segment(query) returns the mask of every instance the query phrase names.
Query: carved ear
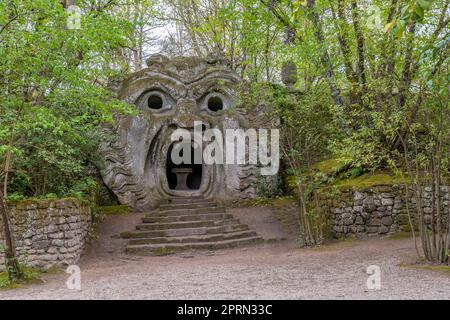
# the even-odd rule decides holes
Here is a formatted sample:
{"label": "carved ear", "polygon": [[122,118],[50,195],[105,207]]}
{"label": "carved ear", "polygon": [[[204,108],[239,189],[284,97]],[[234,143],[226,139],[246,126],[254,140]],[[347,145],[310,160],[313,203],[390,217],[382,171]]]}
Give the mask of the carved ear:
{"label": "carved ear", "polygon": [[162,64],[168,61],[169,60],[168,57],[165,56],[161,54],[154,54],[150,56],[146,61],[147,66],[150,67],[154,65],[155,64]]}

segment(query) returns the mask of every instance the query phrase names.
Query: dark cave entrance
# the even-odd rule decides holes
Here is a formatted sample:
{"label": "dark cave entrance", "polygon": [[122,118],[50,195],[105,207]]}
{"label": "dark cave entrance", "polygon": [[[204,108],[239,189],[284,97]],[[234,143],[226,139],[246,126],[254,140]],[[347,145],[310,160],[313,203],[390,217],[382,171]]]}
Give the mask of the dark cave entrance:
{"label": "dark cave entrance", "polygon": [[[193,143],[190,144],[191,155],[191,159],[190,163],[175,164],[172,160],[171,156],[173,149],[174,144],[171,145],[168,150],[166,164],[166,174],[169,187],[172,190],[178,190],[182,191],[197,190],[200,188],[202,180],[203,168],[202,164],[194,164],[194,156],[195,152],[201,152],[200,148],[195,148]],[[183,156],[183,151],[181,148],[180,152],[180,156]]]}

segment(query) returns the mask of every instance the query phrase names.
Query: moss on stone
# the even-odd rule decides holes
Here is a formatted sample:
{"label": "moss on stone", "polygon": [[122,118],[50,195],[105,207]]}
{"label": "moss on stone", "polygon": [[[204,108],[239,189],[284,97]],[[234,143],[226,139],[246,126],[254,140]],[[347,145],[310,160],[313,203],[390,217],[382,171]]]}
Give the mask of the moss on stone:
{"label": "moss on stone", "polygon": [[322,161],[321,161],[313,165],[313,169],[316,169],[325,174],[330,174],[340,170],[345,164],[341,159],[335,159],[331,158],[333,159],[329,159]]}
{"label": "moss on stone", "polygon": [[101,214],[108,215],[121,214],[125,214],[130,212],[129,207],[126,205],[116,205],[114,206],[104,206],[98,207],[98,212]]}
{"label": "moss on stone", "polygon": [[332,186],[342,189],[348,188],[351,189],[366,189],[371,187],[378,186],[389,185],[387,186],[403,184],[403,179],[399,176],[393,175],[392,173],[385,171],[378,171],[380,172],[366,173],[357,177],[340,180],[336,181]]}
{"label": "moss on stone", "polygon": [[70,198],[50,199],[28,198],[29,199],[21,200],[8,200],[8,204],[14,206],[18,209],[26,209],[30,206],[35,205],[39,208],[47,208],[53,206],[53,204],[59,204],[65,202],[72,202],[76,204],[83,205],[89,205],[89,202],[85,200],[76,198]]}

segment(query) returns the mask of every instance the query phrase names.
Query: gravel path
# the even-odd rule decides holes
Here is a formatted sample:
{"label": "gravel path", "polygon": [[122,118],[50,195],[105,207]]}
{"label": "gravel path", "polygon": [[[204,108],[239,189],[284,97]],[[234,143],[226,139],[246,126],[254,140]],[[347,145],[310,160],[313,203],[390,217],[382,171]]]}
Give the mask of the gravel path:
{"label": "gravel path", "polygon": [[[82,271],[82,291],[69,291],[64,284],[68,275],[64,273],[45,275],[43,279],[46,283],[8,291],[0,291],[0,299],[450,299],[450,276],[439,272],[400,267],[399,263],[413,260],[415,255],[412,242],[408,240],[371,240],[365,241],[342,242],[315,249],[298,249],[290,242],[248,248],[218,251],[213,253],[207,252],[186,253],[173,256],[157,257],[129,257],[118,254],[102,255],[83,260],[80,266]],[[366,268],[370,265],[381,266],[382,286],[381,290],[366,290]]]}

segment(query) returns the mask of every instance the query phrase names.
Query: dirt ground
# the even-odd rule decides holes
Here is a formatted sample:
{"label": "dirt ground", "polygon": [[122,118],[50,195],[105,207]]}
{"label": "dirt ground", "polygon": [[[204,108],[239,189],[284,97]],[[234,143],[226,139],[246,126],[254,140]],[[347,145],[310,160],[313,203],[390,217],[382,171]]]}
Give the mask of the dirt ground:
{"label": "dirt ground", "polygon": [[[139,215],[113,216],[107,218],[98,229],[99,237],[89,246],[80,262],[82,290],[68,290],[65,283],[69,275],[63,272],[45,274],[42,278],[44,283],[7,291],[0,291],[0,299],[450,299],[450,273],[401,266],[416,261],[412,240],[373,239],[364,241],[341,241],[312,249],[300,249],[274,218],[269,208],[245,208],[228,210],[267,239],[288,238],[280,242],[227,250],[187,252],[161,257],[140,257],[124,255],[122,251],[125,241],[110,237],[120,232],[131,229],[139,219]],[[367,268],[370,264],[381,267],[381,290],[367,290]]]}

